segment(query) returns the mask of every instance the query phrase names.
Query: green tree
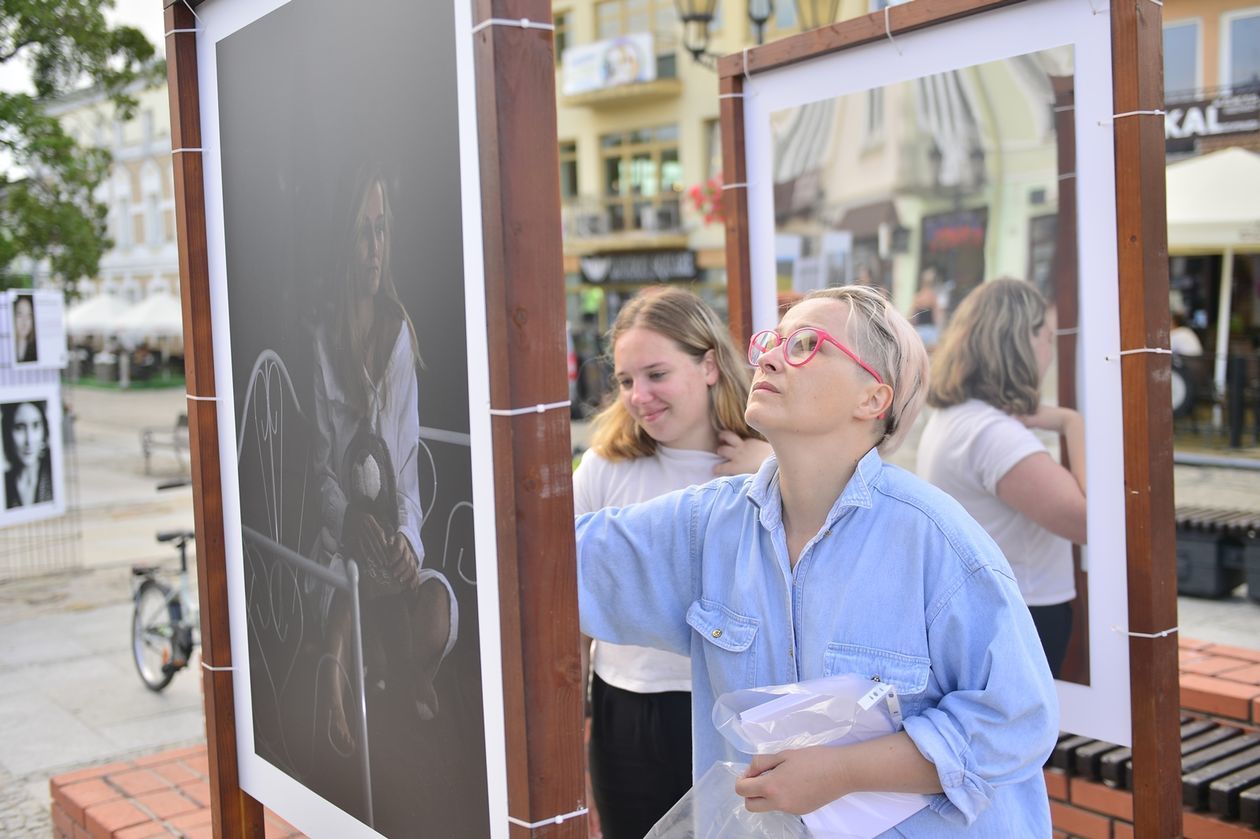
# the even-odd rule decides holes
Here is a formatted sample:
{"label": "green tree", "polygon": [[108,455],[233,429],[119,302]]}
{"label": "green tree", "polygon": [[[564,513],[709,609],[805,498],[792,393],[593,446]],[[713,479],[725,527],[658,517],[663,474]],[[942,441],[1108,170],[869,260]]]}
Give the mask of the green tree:
{"label": "green tree", "polygon": [[48,103],[71,92],[87,88],[97,89],[113,100],[119,119],[130,119],[138,103],[126,90],[134,81],[160,78],[164,68],[154,60],[155,50],[139,30],[128,26],[110,27],[102,11],[113,6],[113,0],[0,0],[0,65],[23,60],[30,69],[34,94],[0,91],[0,287],[16,284],[8,272],[15,258],[48,259],[54,276],[66,281],[97,274],[101,256],[112,244],[107,235],[107,208],[96,201],[92,192],[107,174],[111,160],[108,150],[80,146],[45,109]]}

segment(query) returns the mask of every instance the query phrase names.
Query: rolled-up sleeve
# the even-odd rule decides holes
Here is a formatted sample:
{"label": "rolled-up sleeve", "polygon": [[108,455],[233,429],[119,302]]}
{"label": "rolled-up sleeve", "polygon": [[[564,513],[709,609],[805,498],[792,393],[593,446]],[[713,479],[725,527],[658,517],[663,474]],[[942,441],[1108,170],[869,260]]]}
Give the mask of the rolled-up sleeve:
{"label": "rolled-up sleeve", "polygon": [[931,808],[951,820],[971,823],[989,806],[998,787],[1023,782],[1041,770],[1056,741],[1059,715],[1055,687],[1032,620],[1013,579],[994,567],[983,565],[970,572],[939,607],[928,628],[932,670],[944,693],[937,705],[905,720],[905,729],[923,756],[935,765],[945,794],[934,799]]}
{"label": "rolled-up sleeve", "polygon": [[667,494],[644,503],[621,508],[606,508],[577,518],[578,587],[581,628],[587,636],[614,643],[647,646],[688,655],[691,634],[684,618],[695,592],[697,498],[695,488]]}

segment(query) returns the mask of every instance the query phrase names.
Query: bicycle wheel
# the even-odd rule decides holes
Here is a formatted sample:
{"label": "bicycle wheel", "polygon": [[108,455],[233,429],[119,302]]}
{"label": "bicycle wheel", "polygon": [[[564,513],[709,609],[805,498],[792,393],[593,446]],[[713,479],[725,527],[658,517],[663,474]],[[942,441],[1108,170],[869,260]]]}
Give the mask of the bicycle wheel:
{"label": "bicycle wheel", "polygon": [[142,680],[149,689],[156,692],[163,690],[171,681],[175,671],[167,666],[175,655],[176,629],[169,603],[170,589],[153,579],[145,579],[136,592],[132,632],[133,655],[137,670]]}

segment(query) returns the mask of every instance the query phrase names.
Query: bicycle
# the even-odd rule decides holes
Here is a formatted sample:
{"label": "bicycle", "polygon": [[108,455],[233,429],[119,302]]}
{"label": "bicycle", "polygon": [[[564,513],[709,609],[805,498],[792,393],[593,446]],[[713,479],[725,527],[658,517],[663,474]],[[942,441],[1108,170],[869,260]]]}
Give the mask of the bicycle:
{"label": "bicycle", "polygon": [[[199,607],[190,595],[187,550],[187,544],[196,538],[192,530],[158,531],[156,538],[159,543],[173,543],[179,553],[180,567],[177,582],[173,587],[159,577],[160,569],[155,565],[132,565],[132,574],[135,581],[132,629],[132,651],[138,674],[148,689],[159,692],[167,687],[177,672],[187,667],[199,642]],[[186,480],[160,485],[159,490],[188,484]]]}

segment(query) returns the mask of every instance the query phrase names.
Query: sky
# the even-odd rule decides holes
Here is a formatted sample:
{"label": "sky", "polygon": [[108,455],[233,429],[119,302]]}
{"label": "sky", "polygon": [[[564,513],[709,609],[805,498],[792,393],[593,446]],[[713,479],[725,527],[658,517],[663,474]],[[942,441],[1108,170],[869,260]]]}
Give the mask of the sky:
{"label": "sky", "polygon": [[[164,53],[163,0],[115,0],[113,9],[106,9],[106,17],[113,25],[124,24],[134,26],[140,29],[155,46],[160,54]],[[0,67],[0,90],[31,92],[29,72],[25,66],[17,61],[10,61]]]}

